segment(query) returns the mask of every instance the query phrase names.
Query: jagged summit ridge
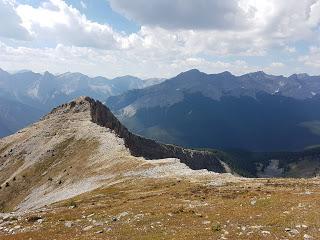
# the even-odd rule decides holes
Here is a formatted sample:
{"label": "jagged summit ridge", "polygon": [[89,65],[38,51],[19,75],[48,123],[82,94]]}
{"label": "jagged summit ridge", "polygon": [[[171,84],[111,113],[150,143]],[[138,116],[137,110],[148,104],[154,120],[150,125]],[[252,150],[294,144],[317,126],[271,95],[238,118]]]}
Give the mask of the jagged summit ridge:
{"label": "jagged summit ridge", "polygon": [[[108,128],[112,130],[119,136],[123,138],[127,137],[129,132],[112,113],[109,108],[104,105],[99,101],[87,96],[81,96],[68,103],[59,106],[55,108],[47,115],[43,118],[46,119],[59,115],[69,115],[70,117],[89,118],[93,122],[101,126]],[[80,112],[82,115],[77,116]]]}
{"label": "jagged summit ridge", "polygon": [[93,99],[89,97],[85,96],[81,96],[68,103],[66,103],[54,108],[53,109],[49,114],[44,117],[44,118],[48,118],[52,115],[63,114],[71,112],[75,113],[82,112],[90,112],[92,107],[96,104],[96,101]]}
{"label": "jagged summit ridge", "polygon": [[66,119],[81,118],[85,118],[100,126],[110,129],[113,132],[119,137],[123,139],[126,147],[129,149],[131,154],[136,157],[143,157],[150,160],[153,159],[178,158],[182,162],[192,169],[197,170],[202,169],[206,169],[210,171],[222,173],[227,171],[223,164],[211,153],[207,151],[201,151],[186,149],[173,145],[161,144],[153,140],[144,138],[140,136],[133,134],[124,126],[121,123],[110,110],[110,109],[100,102],[86,96],[82,96],[66,104],[61,105],[51,111],[44,119],[61,115],[67,116]]}
{"label": "jagged summit ridge", "polygon": [[[205,169],[218,173],[228,172],[227,166],[211,153],[186,149],[176,146],[163,144],[132,134],[118,120],[109,109],[100,102],[88,97],[80,97],[66,104],[61,105],[54,109],[40,121],[33,124],[8,137],[0,139],[0,187],[5,190],[0,191],[0,198],[5,204],[0,205],[0,211],[8,211],[15,210],[24,211],[28,209],[37,208],[54,202],[73,197],[100,187],[113,181],[120,176],[128,177],[141,176],[156,177],[169,176],[174,177],[195,174],[191,169],[196,170]],[[218,176],[215,174],[209,174],[206,170],[197,172],[209,176]]]}

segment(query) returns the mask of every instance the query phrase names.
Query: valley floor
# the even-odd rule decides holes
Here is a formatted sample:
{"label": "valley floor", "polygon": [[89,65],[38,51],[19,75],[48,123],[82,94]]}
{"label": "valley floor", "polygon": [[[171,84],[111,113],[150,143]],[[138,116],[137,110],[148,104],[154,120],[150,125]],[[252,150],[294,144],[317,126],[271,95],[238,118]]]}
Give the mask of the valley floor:
{"label": "valley floor", "polygon": [[35,211],[19,215],[15,214],[0,216],[0,239],[6,240],[45,239],[177,239],[304,239],[320,239],[320,179],[299,180],[287,179],[244,179],[238,178],[234,181],[223,181],[227,176],[223,175],[208,179],[204,176],[197,179],[183,177],[179,178],[147,178],[139,177],[132,179],[128,178],[112,185],[98,189]]}

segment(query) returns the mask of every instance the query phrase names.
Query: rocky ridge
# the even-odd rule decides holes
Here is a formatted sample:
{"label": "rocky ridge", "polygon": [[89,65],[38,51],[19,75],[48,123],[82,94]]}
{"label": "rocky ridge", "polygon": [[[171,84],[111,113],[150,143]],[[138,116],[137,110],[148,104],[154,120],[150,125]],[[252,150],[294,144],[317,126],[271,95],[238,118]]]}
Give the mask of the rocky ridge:
{"label": "rocky ridge", "polygon": [[[202,170],[192,170],[180,161],[193,164],[192,156],[211,156],[204,152],[199,152],[168,145],[159,144],[150,140],[139,142],[141,138],[130,133],[117,121],[109,110],[100,103],[84,96],[53,110],[40,121],[6,138],[0,139],[0,210],[8,212],[0,214],[0,238],[5,240],[44,239],[60,240],[69,239],[119,239],[119,235],[124,239],[274,239],[320,239],[319,195],[319,178],[307,179],[254,179],[238,178],[228,174],[220,174]],[[177,156],[182,153],[182,161],[176,158],[154,159],[149,154],[154,149],[161,156]],[[145,151],[137,150],[140,144],[146,144]]]}
{"label": "rocky ridge", "polygon": [[108,108],[99,101],[96,101],[89,97],[81,97],[67,104],[62,105],[54,109],[48,116],[55,114],[63,114],[67,112],[74,112],[74,113],[90,111],[91,117],[91,121],[101,126],[109,129],[115,132],[120,138],[124,139],[125,145],[130,151],[133,156],[139,157],[143,157],[150,160],[152,159],[177,158],[194,170],[205,169],[216,172],[222,173],[227,171],[221,162],[211,153],[207,151],[199,151],[186,149],[173,145],[160,144],[155,141],[141,137],[132,133],[125,127],[119,121]]}
{"label": "rocky ridge", "polygon": [[[0,139],[0,207],[2,211],[9,211],[14,210],[23,211],[33,209],[76,196],[82,193],[129,178],[146,177],[180,177],[197,175],[214,177],[216,175],[207,171],[226,172],[226,167],[210,153],[184,149],[176,146],[160,144],[150,140],[131,134],[114,116],[109,109],[99,102],[87,97],[81,97],[73,101],[55,108],[38,122],[8,137]],[[193,171],[189,168],[196,169],[208,169],[200,171]]]}

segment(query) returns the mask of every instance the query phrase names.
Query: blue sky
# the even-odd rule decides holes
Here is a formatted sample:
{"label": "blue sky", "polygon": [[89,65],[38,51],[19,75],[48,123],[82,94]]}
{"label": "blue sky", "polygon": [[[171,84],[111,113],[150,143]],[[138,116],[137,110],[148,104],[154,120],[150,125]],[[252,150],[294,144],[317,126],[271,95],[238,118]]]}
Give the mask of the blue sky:
{"label": "blue sky", "polygon": [[80,1],[72,0],[0,0],[0,12],[3,21],[0,22],[0,67],[7,70],[29,69],[40,72],[47,70],[56,73],[71,71],[83,72],[92,76],[102,75],[108,77],[130,74],[145,78],[152,77],[169,77],[192,68],[196,68],[209,73],[229,71],[237,75],[262,70],[270,74],[287,75],[299,72],[304,72],[315,75],[320,75],[320,0],[289,0],[285,1],[269,0],[231,0],[227,1],[215,0],[161,0],[97,0],[93,1],[85,0]]}
{"label": "blue sky", "polygon": [[[76,8],[86,15],[89,19],[96,22],[109,24],[120,31],[125,31],[123,32],[130,33],[137,32],[139,29],[139,24],[129,20],[120,14],[114,12],[110,6],[109,2],[106,0],[96,0],[92,1],[84,0],[80,1],[76,0],[66,0],[65,2],[70,5]],[[22,4],[28,4],[37,7],[45,1],[37,0],[19,0],[18,2]],[[84,4],[82,6],[81,2]]]}

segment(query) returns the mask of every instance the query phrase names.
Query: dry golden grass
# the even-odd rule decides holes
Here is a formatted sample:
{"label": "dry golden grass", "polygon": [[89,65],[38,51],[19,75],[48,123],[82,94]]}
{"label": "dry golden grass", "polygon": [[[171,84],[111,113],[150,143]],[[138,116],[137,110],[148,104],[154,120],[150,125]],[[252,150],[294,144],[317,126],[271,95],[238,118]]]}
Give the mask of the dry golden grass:
{"label": "dry golden grass", "polygon": [[[2,239],[125,239],[220,239],[224,237],[228,239],[302,239],[305,234],[312,236],[316,239],[320,239],[320,183],[315,180],[253,180],[219,186],[207,186],[204,182],[192,183],[187,180],[165,179],[132,179],[108,187],[102,188],[56,204],[39,214],[45,219],[42,224],[25,222],[28,215],[16,222],[23,227],[27,232],[10,235],[0,235]],[[299,230],[299,234],[290,237],[287,228]],[[72,227],[65,227],[66,221],[72,221]],[[93,226],[88,231],[83,230],[88,226]],[[74,209],[69,206],[76,206]]]}
{"label": "dry golden grass", "polygon": [[[63,183],[64,180],[70,176],[84,177],[78,173],[83,171],[85,162],[98,147],[98,142],[93,141],[77,140],[71,138],[62,142],[49,152],[38,162],[32,165],[24,170],[8,182],[10,186],[0,188],[0,211],[13,211],[18,204],[22,202],[25,197],[29,194],[32,189],[30,186],[36,187],[46,183],[58,185]],[[24,161],[22,155],[14,162],[17,164],[12,164],[13,160],[10,161],[9,168],[1,171],[7,176],[3,176],[3,179],[6,179],[22,165]]]}

